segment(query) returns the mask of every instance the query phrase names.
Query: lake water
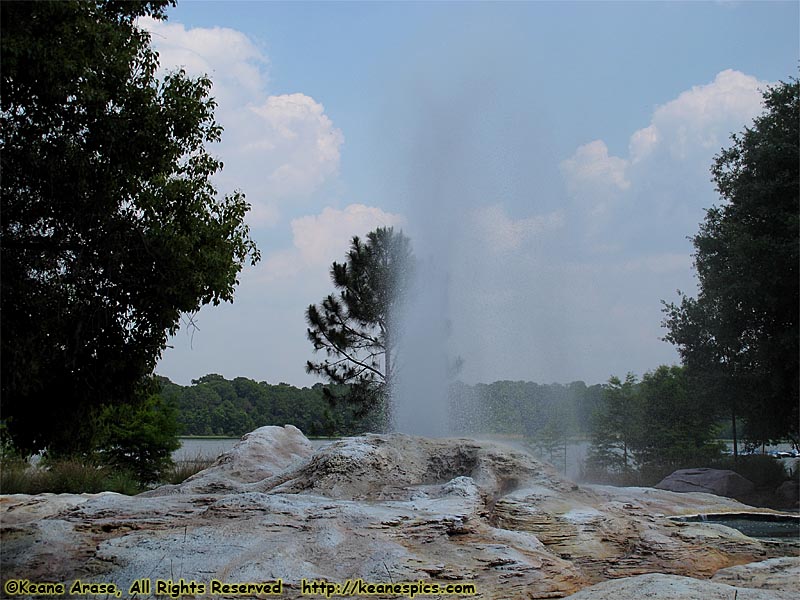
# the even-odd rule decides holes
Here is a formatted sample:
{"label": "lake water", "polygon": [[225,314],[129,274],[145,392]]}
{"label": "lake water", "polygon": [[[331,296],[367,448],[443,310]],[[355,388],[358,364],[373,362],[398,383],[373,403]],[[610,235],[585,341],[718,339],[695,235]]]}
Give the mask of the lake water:
{"label": "lake water", "polygon": [[[231,449],[241,438],[179,438],[182,446],[173,453],[173,459],[180,462],[189,461],[203,461],[214,460],[221,454]],[[562,452],[552,458],[554,465],[561,473],[566,472],[567,477],[577,481],[581,475],[581,470],[590,445],[588,441],[580,441],[567,444],[566,461]],[[509,436],[487,436],[478,439],[485,439],[501,443],[516,449],[531,452],[529,446],[520,438]],[[797,469],[800,459],[783,459],[784,466],[789,473]],[[321,447],[328,444],[332,441],[324,438],[324,440],[310,440],[315,447]],[[792,447],[786,443],[776,446],[767,447],[766,450],[788,450]],[[550,461],[550,457],[546,454],[541,458]],[[537,456],[536,452],[531,453]]]}
{"label": "lake water", "polygon": [[[180,462],[189,461],[204,461],[213,460],[223,453],[231,449],[241,438],[179,438],[182,446],[173,453],[173,459]],[[568,477],[575,479],[579,477],[582,464],[585,459],[589,445],[587,441],[567,444],[566,473]],[[505,444],[517,450],[530,451],[523,440],[510,437],[491,437],[481,438]],[[315,447],[322,447],[328,444],[333,440],[323,439],[325,440],[310,440]],[[558,469],[564,473],[565,462],[562,454],[555,462]],[[544,460],[549,460],[546,455]]]}
{"label": "lake water", "polygon": [[[202,461],[213,460],[223,453],[231,449],[241,438],[237,437],[235,438],[178,438],[181,443],[181,447],[172,454],[173,460],[182,462],[187,461]],[[315,447],[321,447],[329,443],[331,440],[310,440]]]}

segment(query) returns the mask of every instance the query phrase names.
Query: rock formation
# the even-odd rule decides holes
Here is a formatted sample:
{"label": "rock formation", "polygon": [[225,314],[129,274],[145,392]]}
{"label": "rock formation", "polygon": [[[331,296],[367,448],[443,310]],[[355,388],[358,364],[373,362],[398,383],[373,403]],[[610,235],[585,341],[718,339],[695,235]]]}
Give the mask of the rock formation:
{"label": "rock formation", "polygon": [[676,492],[703,492],[731,498],[741,498],[752,494],[756,488],[752,482],[731,470],[704,468],[677,470],[665,478],[655,486],[656,488]]}
{"label": "rock formation", "polygon": [[[300,598],[302,580],[385,582],[425,581],[474,583],[478,598],[559,598],[607,580],[657,573],[706,579],[726,568],[780,556],[782,550],[717,524],[672,521],[669,516],[751,510],[738,502],[708,494],[680,494],[656,489],[577,485],[530,455],[498,444],[464,439],[428,439],[396,434],[343,439],[315,452],[296,427],[264,427],[250,434],[211,467],[176,486],[164,486],[132,498],[118,494],[1,496],[3,585],[11,578],[43,582],[113,582],[126,593],[134,580],[261,582],[282,579],[282,598]],[[767,587],[760,578],[735,580],[743,587]],[[727,581],[701,584],[725,587]]]}
{"label": "rock formation", "polygon": [[736,587],[715,582],[662,574],[648,574],[605,582],[587,588],[569,597],[572,600],[638,600],[645,598],[657,600],[794,600],[797,596],[790,592]]}

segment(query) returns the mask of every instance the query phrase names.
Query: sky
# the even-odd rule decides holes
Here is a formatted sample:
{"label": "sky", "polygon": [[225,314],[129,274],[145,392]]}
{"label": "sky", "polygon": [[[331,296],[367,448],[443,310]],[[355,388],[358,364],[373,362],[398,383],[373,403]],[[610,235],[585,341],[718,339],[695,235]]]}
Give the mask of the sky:
{"label": "sky", "polygon": [[163,22],[141,19],[160,55],[161,73],[183,68],[192,76],[209,75],[224,139],[209,149],[225,163],[214,181],[220,194],[243,190],[252,207],[247,219],[263,261],[242,271],[234,303],[202,308],[170,341],[155,371],[183,385],[208,373],[305,386],[321,381],[305,372],[305,362],[315,356],[306,335],[305,309],[333,291],[329,275],[330,263],[343,260],[351,238],[383,225],[401,229],[411,238],[416,256],[431,267],[448,324],[447,352],[464,360],[460,378],[470,383],[506,380],[602,383],[613,375],[637,374],[680,361],[674,348],[663,340],[661,301],[677,301],[677,289],[696,294],[691,240],[709,207],[720,202],[708,171],[715,155],[762,111],[761,89],[798,74],[800,17],[798,2],[632,2],[430,3],[180,2]]}

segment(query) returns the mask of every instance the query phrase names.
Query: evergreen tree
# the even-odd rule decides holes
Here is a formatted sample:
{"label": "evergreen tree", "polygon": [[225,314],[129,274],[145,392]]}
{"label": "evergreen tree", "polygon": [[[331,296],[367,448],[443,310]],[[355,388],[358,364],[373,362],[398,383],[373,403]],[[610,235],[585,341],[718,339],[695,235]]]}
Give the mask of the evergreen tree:
{"label": "evergreen tree", "polygon": [[636,390],[636,377],[631,373],[627,373],[624,383],[616,376],[611,377],[604,389],[603,398],[592,419],[591,440],[592,444],[587,459],[587,470],[592,474],[610,473],[617,475],[626,475],[634,469],[634,464],[631,448],[640,433],[636,430],[640,425],[638,418],[639,408]]}
{"label": "evergreen tree", "polygon": [[[332,384],[347,385],[347,401],[358,406],[361,413],[374,412],[378,417],[380,426],[387,427],[389,419],[392,387],[396,373],[395,351],[398,339],[396,320],[400,308],[408,293],[413,276],[414,262],[409,239],[401,232],[396,232],[391,227],[377,229],[368,234],[365,241],[354,236],[345,263],[334,262],[331,269],[331,279],[338,293],[329,295],[318,305],[310,305],[306,311],[307,335],[314,347],[314,351],[324,351],[326,357],[319,362],[307,361],[307,372],[323,376]],[[335,401],[335,395],[329,393],[329,397]]]}

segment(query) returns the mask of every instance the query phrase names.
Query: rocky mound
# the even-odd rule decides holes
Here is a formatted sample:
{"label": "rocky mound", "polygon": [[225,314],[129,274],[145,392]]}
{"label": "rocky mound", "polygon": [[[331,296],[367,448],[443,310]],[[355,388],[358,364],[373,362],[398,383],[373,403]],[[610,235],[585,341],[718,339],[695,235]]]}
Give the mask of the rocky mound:
{"label": "rocky mound", "polygon": [[752,494],[755,490],[755,486],[752,482],[731,470],[726,470],[707,468],[677,470],[665,478],[655,486],[655,488],[677,492],[703,492],[731,498],[741,498]]}
{"label": "rocky mound", "polygon": [[116,494],[0,496],[2,584],[13,578],[55,582],[113,582],[125,593],[136,579],[245,582],[283,580],[282,597],[301,598],[302,580],[386,582],[423,581],[474,583],[480,598],[563,598],[587,586],[612,579],[659,572],[707,579],[721,569],[777,556],[779,550],[718,524],[671,522],[669,515],[750,510],[738,502],[706,494],[682,494],[645,488],[580,487],[528,454],[493,443],[461,439],[426,439],[397,434],[347,438],[315,452],[297,428],[264,427],[251,433],[211,467],[177,486],[166,486],[132,498]]}

